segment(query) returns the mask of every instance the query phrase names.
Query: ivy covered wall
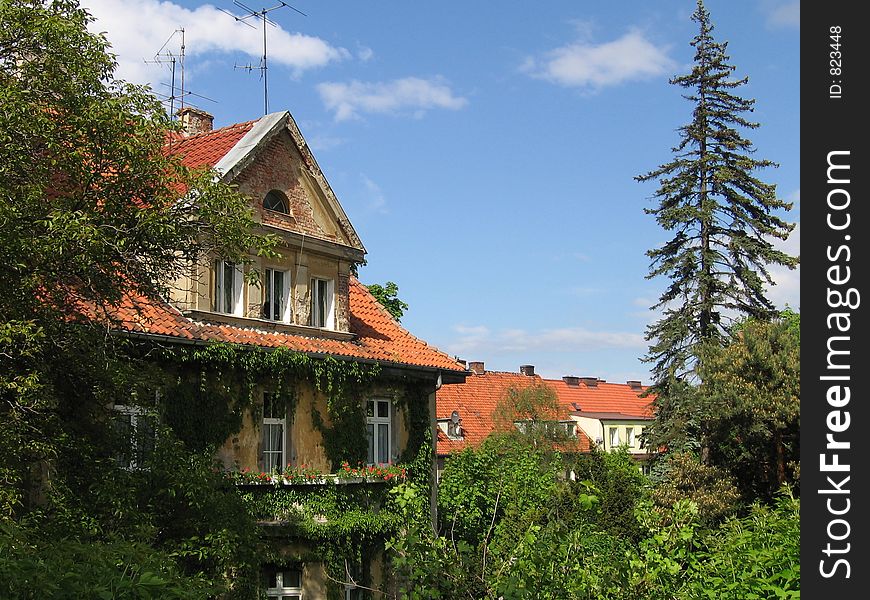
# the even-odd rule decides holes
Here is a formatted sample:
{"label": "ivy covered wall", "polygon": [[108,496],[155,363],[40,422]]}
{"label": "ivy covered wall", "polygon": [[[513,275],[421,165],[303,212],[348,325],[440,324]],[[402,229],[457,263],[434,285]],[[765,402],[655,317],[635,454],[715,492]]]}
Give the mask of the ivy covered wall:
{"label": "ivy covered wall", "polygon": [[[261,561],[268,565],[306,565],[304,572],[312,576],[322,573],[325,581],[315,583],[327,590],[329,598],[341,598],[348,572],[363,586],[386,586],[390,570],[383,557],[384,541],[402,525],[387,493],[394,483],[410,478],[427,489],[431,484],[433,451],[431,443],[433,380],[391,369],[388,374],[377,365],[310,356],[282,349],[268,350],[222,344],[162,349],[161,360],[169,381],[160,390],[160,411],[166,422],[189,448],[211,449],[227,471],[235,474],[244,504],[262,529]],[[260,453],[263,391],[272,392],[285,408],[289,439],[286,461],[290,464],[281,475],[261,473]],[[365,403],[368,398],[388,399],[393,407],[392,438],[397,465],[371,474],[363,467],[367,454]]]}

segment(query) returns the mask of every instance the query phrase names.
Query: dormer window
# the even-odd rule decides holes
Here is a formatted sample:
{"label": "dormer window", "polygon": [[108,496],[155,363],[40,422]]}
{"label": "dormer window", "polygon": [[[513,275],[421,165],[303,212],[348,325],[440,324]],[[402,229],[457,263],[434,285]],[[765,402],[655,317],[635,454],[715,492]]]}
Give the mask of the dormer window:
{"label": "dormer window", "polygon": [[265,209],[286,214],[289,214],[289,202],[287,197],[281,190],[272,190],[267,193],[263,201],[263,206]]}
{"label": "dormer window", "polygon": [[312,278],[310,288],[311,305],[310,320],[310,326],[328,329],[334,329],[334,305],[333,298],[334,294],[332,281],[324,279]]}

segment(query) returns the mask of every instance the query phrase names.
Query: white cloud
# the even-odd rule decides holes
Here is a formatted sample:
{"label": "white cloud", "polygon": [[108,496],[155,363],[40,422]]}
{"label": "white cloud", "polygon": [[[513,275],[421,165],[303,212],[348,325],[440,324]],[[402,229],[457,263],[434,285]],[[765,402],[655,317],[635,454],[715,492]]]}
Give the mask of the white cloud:
{"label": "white cloud", "polygon": [[363,174],[362,179],[364,186],[368,193],[369,197],[369,202],[367,206],[368,210],[386,215],[388,212],[386,199],[380,186]]}
{"label": "white cloud", "polygon": [[340,121],[357,117],[362,113],[381,113],[390,114],[410,112],[414,116],[419,116],[428,109],[439,108],[456,110],[464,107],[467,103],[466,99],[455,95],[448,85],[439,77],[428,79],[408,77],[386,82],[363,82],[355,80],[348,83],[336,82],[326,82],[318,85],[317,89],[327,109],[334,111],[336,120]]}
{"label": "white cloud", "polygon": [[621,332],[591,331],[581,327],[549,329],[535,332],[531,332],[520,329],[508,329],[492,333],[486,326],[469,326],[459,325],[453,328],[460,336],[444,345],[451,354],[480,355],[510,352],[527,352],[544,350],[552,352],[578,352],[617,348],[621,349],[638,348],[646,348],[646,343],[642,334]]}
{"label": "white cloud", "polygon": [[[241,23],[207,3],[192,10],[169,1],[147,0],[83,0],[82,4],[97,19],[90,27],[91,31],[105,32],[119,63],[116,76],[135,83],[149,83],[159,92],[158,84],[169,82],[170,72],[159,65],[146,64],[145,60],[151,60],[175,30],[183,28],[185,32],[185,54],[187,58],[196,57],[202,60],[214,53],[242,53],[249,62],[256,66],[263,53],[262,28],[255,19],[249,21],[257,27],[251,28]],[[268,61],[270,66],[279,65],[293,70],[295,74],[350,57],[350,53],[345,49],[336,47],[319,38],[298,33],[291,33],[280,27],[268,27],[267,36]],[[177,57],[180,52],[180,45],[174,40],[167,48]]]}
{"label": "white cloud", "polygon": [[[796,310],[800,308],[800,266],[792,270],[778,266],[771,266],[769,271],[776,285],[768,287],[768,298],[779,308],[783,308],[787,305]],[[792,256],[800,256],[800,223],[798,223],[787,240],[775,240],[774,247]]]}
{"label": "white cloud", "polygon": [[763,4],[763,9],[767,14],[768,24],[775,27],[799,28],[800,24],[800,0],[766,0]]}
{"label": "white cloud", "polygon": [[532,76],[564,86],[595,90],[635,80],[647,79],[673,70],[675,63],[668,57],[666,48],[656,46],[644,37],[641,31],[634,29],[617,39],[597,45],[580,41],[554,49],[539,57],[526,59],[521,69]]}

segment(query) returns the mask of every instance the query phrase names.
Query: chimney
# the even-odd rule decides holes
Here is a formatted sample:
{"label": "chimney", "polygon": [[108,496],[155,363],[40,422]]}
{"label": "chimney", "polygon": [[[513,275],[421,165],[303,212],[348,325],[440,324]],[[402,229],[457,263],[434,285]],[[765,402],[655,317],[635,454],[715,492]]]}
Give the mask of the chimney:
{"label": "chimney", "polygon": [[535,375],[535,369],[534,365],[520,365],[520,373],[530,377]]}
{"label": "chimney", "polygon": [[470,370],[477,375],[482,375],[485,373],[484,362],[480,361],[472,361],[467,364]]}
{"label": "chimney", "polygon": [[184,107],[177,112],[178,116],[182,126],[182,134],[187,137],[211,131],[213,127],[214,116],[202,110],[190,107]]}
{"label": "chimney", "polygon": [[628,380],[627,383],[633,391],[642,391],[642,386],[641,381],[635,380]]}
{"label": "chimney", "polygon": [[458,358],[459,357],[454,357],[457,363],[459,363],[462,367],[467,369],[467,364],[466,360]]}
{"label": "chimney", "polygon": [[598,382],[599,380],[595,377],[583,377],[581,378],[580,378],[586,386],[591,388],[593,387],[597,387]]}
{"label": "chimney", "polygon": [[579,387],[580,378],[575,376],[563,376],[562,378],[566,385],[574,387]]}

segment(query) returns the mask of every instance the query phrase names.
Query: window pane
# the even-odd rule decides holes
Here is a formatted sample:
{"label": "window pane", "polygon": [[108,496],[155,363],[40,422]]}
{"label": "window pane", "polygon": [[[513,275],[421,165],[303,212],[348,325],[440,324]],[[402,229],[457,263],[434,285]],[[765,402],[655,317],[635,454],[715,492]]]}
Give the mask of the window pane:
{"label": "window pane", "polygon": [[378,401],[378,417],[389,417],[389,402],[385,401]]}
{"label": "window pane", "polygon": [[367,402],[366,409],[366,416],[369,417],[374,417],[374,410],[375,402],[371,400]]}
{"label": "window pane", "polygon": [[272,315],[273,311],[272,307],[273,285],[273,270],[267,268],[265,271],[263,291],[263,317],[267,319],[273,319]]}
{"label": "window pane", "polygon": [[222,280],[223,294],[223,301],[222,312],[229,313],[233,312],[234,305],[233,298],[235,269],[232,263],[224,261],[223,266],[223,276]]}
{"label": "window pane", "polygon": [[375,461],[374,448],[374,425],[370,423],[367,426],[368,452],[367,463],[372,465]]}
{"label": "window pane", "polygon": [[385,463],[389,462],[389,425],[385,424],[378,424],[378,463]]}
{"label": "window pane", "polygon": [[321,327],[325,327],[328,313],[327,282],[326,280],[317,280],[318,315],[318,321],[317,326]]}
{"label": "window pane", "polygon": [[301,587],[301,571],[297,570],[287,570],[289,571],[284,571],[283,586],[286,587]]}
{"label": "window pane", "polygon": [[272,309],[272,314],[271,318],[275,320],[281,320],[283,313],[284,297],[284,273],[281,271],[273,271],[273,282],[271,299]]}
{"label": "window pane", "polygon": [[320,314],[320,306],[318,294],[318,279],[311,279],[310,286],[310,297],[311,301],[310,320],[310,325],[315,327],[320,326],[321,315]]}
{"label": "window pane", "polygon": [[283,426],[279,424],[274,424],[269,426],[271,430],[270,450],[275,452],[279,452],[282,450]]}

